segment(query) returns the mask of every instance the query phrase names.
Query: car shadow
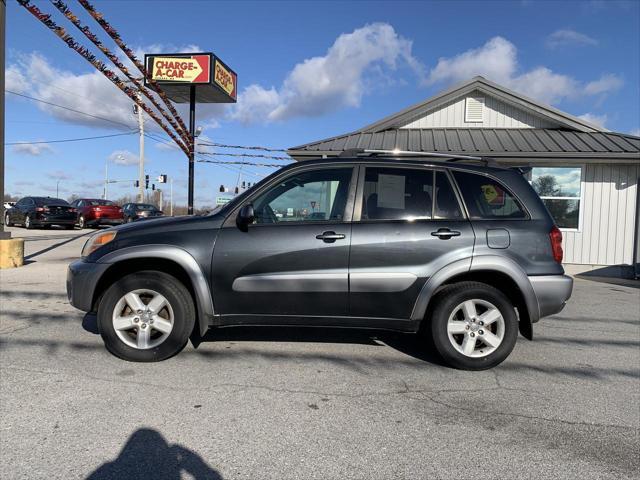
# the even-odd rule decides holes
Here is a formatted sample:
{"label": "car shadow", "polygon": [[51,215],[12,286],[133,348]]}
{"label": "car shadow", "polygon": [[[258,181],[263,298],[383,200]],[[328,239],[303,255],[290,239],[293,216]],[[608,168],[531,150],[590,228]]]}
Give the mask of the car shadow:
{"label": "car shadow", "polygon": [[346,328],[285,326],[232,326],[210,329],[204,336],[198,339],[191,338],[193,345],[196,349],[201,343],[218,342],[290,342],[347,344],[389,347],[415,359],[441,366],[445,366],[430,341],[423,335],[382,330]]}
{"label": "car shadow", "polygon": [[180,480],[185,472],[196,480],[222,480],[223,478],[216,470],[212,468],[195,452],[179,444],[169,444],[166,440],[158,431],[147,428],[140,428],[131,435],[115,460],[104,463],[86,477],[89,480],[125,479],[130,480],[152,479],[157,480]]}

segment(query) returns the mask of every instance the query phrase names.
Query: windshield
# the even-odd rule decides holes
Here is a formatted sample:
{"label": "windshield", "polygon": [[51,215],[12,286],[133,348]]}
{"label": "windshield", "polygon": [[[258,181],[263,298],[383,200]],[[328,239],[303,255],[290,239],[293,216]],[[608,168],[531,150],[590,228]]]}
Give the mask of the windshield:
{"label": "windshield", "polygon": [[154,205],[148,204],[137,204],[136,206],[136,210],[156,210],[156,208]]}
{"label": "windshield", "polygon": [[88,200],[87,203],[91,206],[115,206],[114,202],[106,200]]}
{"label": "windshield", "polygon": [[57,206],[55,205],[62,206],[68,206],[69,204],[65,200],[56,198],[42,197],[34,197],[34,202],[35,200],[36,205],[40,206],[44,205]]}

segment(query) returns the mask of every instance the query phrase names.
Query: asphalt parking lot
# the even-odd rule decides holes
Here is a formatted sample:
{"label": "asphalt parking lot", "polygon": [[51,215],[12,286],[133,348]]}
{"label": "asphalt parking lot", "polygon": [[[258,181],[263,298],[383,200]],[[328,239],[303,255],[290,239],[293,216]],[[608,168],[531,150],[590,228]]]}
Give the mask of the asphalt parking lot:
{"label": "asphalt parking lot", "polygon": [[639,478],[640,463],[640,284],[620,285],[577,279],[572,300],[564,311],[537,324],[534,343],[521,338],[510,358],[492,371],[470,373],[440,366],[412,336],[379,332],[304,329],[238,328],[211,332],[197,350],[190,345],[180,355],[159,364],[128,364],[108,354],[96,332],[95,320],[69,306],[65,292],[66,265],[78,256],[88,231],[27,230],[12,228],[13,234],[25,237],[26,267],[0,271],[0,479],[69,478],[324,479]]}

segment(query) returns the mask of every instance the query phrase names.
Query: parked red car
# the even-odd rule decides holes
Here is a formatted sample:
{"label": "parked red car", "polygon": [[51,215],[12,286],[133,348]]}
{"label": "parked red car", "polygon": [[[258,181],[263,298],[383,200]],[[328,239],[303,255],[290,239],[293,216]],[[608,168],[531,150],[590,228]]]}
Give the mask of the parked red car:
{"label": "parked red car", "polygon": [[95,227],[102,225],[118,225],[123,223],[123,213],[121,208],[112,201],[99,199],[78,199],[70,204],[76,208],[78,213],[77,222],[80,228]]}

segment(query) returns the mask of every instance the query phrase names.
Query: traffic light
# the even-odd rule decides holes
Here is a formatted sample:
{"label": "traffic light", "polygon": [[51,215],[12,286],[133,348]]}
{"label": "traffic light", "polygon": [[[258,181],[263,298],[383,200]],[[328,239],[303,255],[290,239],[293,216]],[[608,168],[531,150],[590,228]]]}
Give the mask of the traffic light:
{"label": "traffic light", "polygon": [[145,189],[148,189],[149,187],[149,175],[145,175]]}
{"label": "traffic light", "polygon": [[136,180],[134,184],[135,187],[138,188],[139,188],[139,180]]}
{"label": "traffic light", "polygon": [[235,194],[238,194],[239,192],[239,188],[237,185],[235,188]]}
{"label": "traffic light", "polygon": [[155,184],[152,184],[152,191],[155,191]]}
{"label": "traffic light", "polygon": [[167,183],[167,176],[166,174],[162,174],[157,177],[157,181],[160,183]]}

